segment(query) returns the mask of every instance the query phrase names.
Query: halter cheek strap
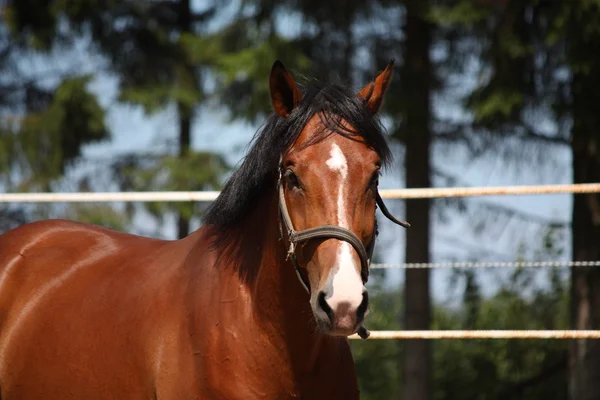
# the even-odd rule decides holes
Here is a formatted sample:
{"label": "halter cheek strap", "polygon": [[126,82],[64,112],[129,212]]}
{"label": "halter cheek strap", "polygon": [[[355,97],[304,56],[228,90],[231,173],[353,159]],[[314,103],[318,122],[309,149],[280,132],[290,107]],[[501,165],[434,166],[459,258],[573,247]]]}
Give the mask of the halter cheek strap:
{"label": "halter cheek strap", "polygon": [[279,186],[279,200],[281,217],[286,228],[289,245],[287,254],[287,258],[291,260],[302,283],[306,290],[310,293],[307,283],[305,282],[300,273],[295,251],[297,245],[308,241],[314,239],[324,238],[328,239],[332,238],[342,240],[352,245],[358,254],[361,261],[361,277],[364,283],[367,283],[369,272],[369,265],[374,246],[375,234],[367,250],[361,241],[354,233],[347,229],[339,226],[329,225],[324,225],[300,231],[296,231],[293,226],[286,204],[283,186],[280,181]]}
{"label": "halter cheek strap", "polygon": [[[376,238],[378,234],[377,221],[375,218],[375,231],[369,245],[366,249],[361,241],[354,233],[347,229],[339,226],[329,225],[324,225],[307,229],[300,231],[295,230],[287,208],[282,180],[283,169],[280,163],[278,182],[279,202],[280,216],[287,231],[287,236],[289,243],[289,247],[287,253],[287,259],[291,260],[299,280],[306,291],[310,294],[309,283],[305,281],[300,271],[300,267],[297,260],[296,253],[297,244],[306,242],[310,240],[322,238],[329,239],[333,238],[347,242],[355,249],[361,261],[361,278],[364,284],[368,281],[370,264]],[[411,227],[408,222],[398,220],[391,214],[385,205],[378,191],[376,197],[376,203],[380,208],[383,214],[393,222],[406,228]],[[368,330],[362,325],[357,332],[361,338],[366,339],[369,335]],[[281,223],[280,226],[280,235],[283,240],[283,231]]]}
{"label": "halter cheek strap", "polygon": [[[365,248],[361,240],[351,231],[343,227],[331,225],[324,225],[307,229],[300,231],[295,230],[287,208],[282,180],[283,169],[280,164],[278,184],[280,216],[287,231],[289,246],[286,258],[291,259],[300,281],[308,293],[310,293],[309,285],[302,277],[295,252],[297,244],[306,242],[310,240],[322,238],[329,239],[333,238],[347,242],[355,249],[361,261],[361,277],[364,284],[368,281],[369,273],[369,267],[374,247],[377,234],[377,222],[375,219],[375,224],[376,228],[368,248]],[[410,227],[409,223],[396,219],[389,211],[383,202],[381,196],[377,192],[376,202],[385,216],[393,222],[406,228]],[[280,234],[283,239],[283,231],[280,223]]]}

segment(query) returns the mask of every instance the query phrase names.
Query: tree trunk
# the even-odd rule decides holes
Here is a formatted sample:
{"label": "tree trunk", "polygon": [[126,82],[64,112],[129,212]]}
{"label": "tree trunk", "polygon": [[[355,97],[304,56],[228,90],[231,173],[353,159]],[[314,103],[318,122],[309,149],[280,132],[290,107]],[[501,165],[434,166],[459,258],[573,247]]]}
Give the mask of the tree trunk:
{"label": "tree trunk", "polygon": [[[598,153],[600,142],[600,119],[597,108],[600,103],[600,94],[598,90],[600,83],[600,68],[587,74],[575,73],[572,82],[573,110],[572,149],[574,183],[585,183],[600,182],[600,157]],[[572,240],[573,260],[578,261],[600,260],[600,193],[574,195],[572,218]],[[569,391],[571,400],[583,400],[600,399],[600,341],[580,339],[572,342],[570,348],[570,366]],[[600,329],[600,272],[598,268],[573,267],[571,275],[571,323],[573,329]]]}
{"label": "tree trunk", "polygon": [[[430,119],[431,110],[430,99],[432,76],[432,70],[429,56],[432,26],[423,19],[426,2],[422,0],[411,0],[406,2],[405,44],[401,82],[406,103],[405,117],[401,132],[405,145],[405,164],[406,184],[408,188],[430,187],[430,146],[431,142]],[[409,400],[431,400],[431,357],[430,340],[405,340],[403,352],[403,398]],[[425,330],[430,328],[430,269],[407,269],[405,273],[405,303],[404,328],[408,330]],[[406,262],[429,262],[430,203],[429,199],[419,199],[406,201],[406,214],[413,226],[407,230],[406,249]]]}
{"label": "tree trunk", "polygon": [[[180,104],[178,105],[179,133],[179,157],[184,158],[189,155],[191,139],[191,110],[185,106]],[[190,221],[187,216],[180,214],[178,216],[178,238],[186,237],[190,232]]]}
{"label": "tree trunk", "polygon": [[[178,103],[177,108],[179,124],[179,157],[184,158],[189,155],[191,140],[191,126],[192,108],[186,104]],[[191,32],[192,26],[192,15],[190,7],[190,0],[181,0],[180,5],[179,23],[182,33]],[[177,234],[179,239],[185,237],[190,233],[190,221],[188,217],[180,213],[178,216]],[[191,76],[195,73],[193,65],[188,62],[184,62],[185,68],[184,74]]]}

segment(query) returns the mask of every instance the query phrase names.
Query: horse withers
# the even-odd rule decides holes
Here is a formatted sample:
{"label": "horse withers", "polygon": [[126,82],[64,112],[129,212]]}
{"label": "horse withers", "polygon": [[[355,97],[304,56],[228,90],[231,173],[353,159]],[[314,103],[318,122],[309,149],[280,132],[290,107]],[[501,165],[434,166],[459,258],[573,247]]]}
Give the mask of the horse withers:
{"label": "horse withers", "polygon": [[303,93],[280,62],[275,62],[268,79],[274,112],[259,132],[241,166],[231,175],[219,197],[210,205],[201,228],[181,240],[169,241],[140,237],[95,226],[61,220],[42,221],[24,225],[0,235],[0,396],[1,400],[26,399],[359,399],[359,389],[347,336],[356,333],[368,336],[362,325],[370,304],[365,286],[376,233],[376,204],[391,218],[379,196],[377,186],[382,167],[391,159],[377,114],[392,76],[393,62],[358,94],[340,85],[309,86]]}

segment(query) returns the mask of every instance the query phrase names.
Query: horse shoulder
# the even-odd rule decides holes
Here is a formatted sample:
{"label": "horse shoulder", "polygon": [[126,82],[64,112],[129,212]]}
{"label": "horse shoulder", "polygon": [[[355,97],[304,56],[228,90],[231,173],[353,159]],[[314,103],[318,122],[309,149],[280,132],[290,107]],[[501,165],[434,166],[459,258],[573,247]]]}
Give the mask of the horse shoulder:
{"label": "horse shoulder", "polygon": [[[39,390],[63,390],[52,386],[61,379],[70,384],[63,388],[79,394],[92,387],[120,387],[132,393],[146,391],[144,372],[152,369],[147,360],[157,358],[147,349],[178,334],[165,332],[157,339],[155,332],[167,320],[175,317],[167,305],[172,298],[177,298],[177,257],[185,257],[186,246],[173,242],[142,238],[91,225],[58,220],[27,224],[0,235],[0,379],[6,387],[25,388],[22,383],[26,381],[38,382],[28,388]],[[55,361],[56,351],[60,351],[63,368],[51,368]],[[146,366],[135,369],[133,365]]]}
{"label": "horse shoulder", "polygon": [[82,278],[92,270],[117,268],[129,258],[136,257],[136,248],[138,256],[157,246],[160,241],[138,237],[93,225],[61,220],[46,220],[23,225],[0,235],[0,292],[18,287],[22,291],[37,291],[42,286],[47,286],[51,283],[58,285],[64,282],[83,282]]}

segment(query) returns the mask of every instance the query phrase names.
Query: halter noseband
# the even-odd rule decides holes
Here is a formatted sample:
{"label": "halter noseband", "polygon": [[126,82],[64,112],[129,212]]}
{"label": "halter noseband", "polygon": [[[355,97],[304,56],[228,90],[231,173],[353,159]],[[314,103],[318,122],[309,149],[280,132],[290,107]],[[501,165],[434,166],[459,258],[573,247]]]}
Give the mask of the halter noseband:
{"label": "halter noseband", "polygon": [[[378,234],[376,220],[375,223],[376,228],[369,245],[366,250],[362,242],[354,233],[347,229],[339,226],[329,225],[324,225],[307,229],[300,231],[295,230],[287,208],[282,181],[283,171],[283,167],[280,162],[279,169],[278,185],[280,215],[287,231],[289,246],[287,257],[292,260],[297,275],[302,285],[309,294],[310,292],[309,286],[302,277],[295,252],[297,244],[319,238],[324,238],[328,239],[332,238],[342,240],[350,244],[356,251],[361,261],[361,276],[363,283],[367,282],[369,274],[369,267],[374,246],[377,234]],[[406,228],[411,227],[408,222],[398,220],[388,210],[378,192],[376,198],[376,203],[380,208],[382,212],[388,219],[397,224]],[[280,234],[283,239],[283,232],[280,225]]]}

